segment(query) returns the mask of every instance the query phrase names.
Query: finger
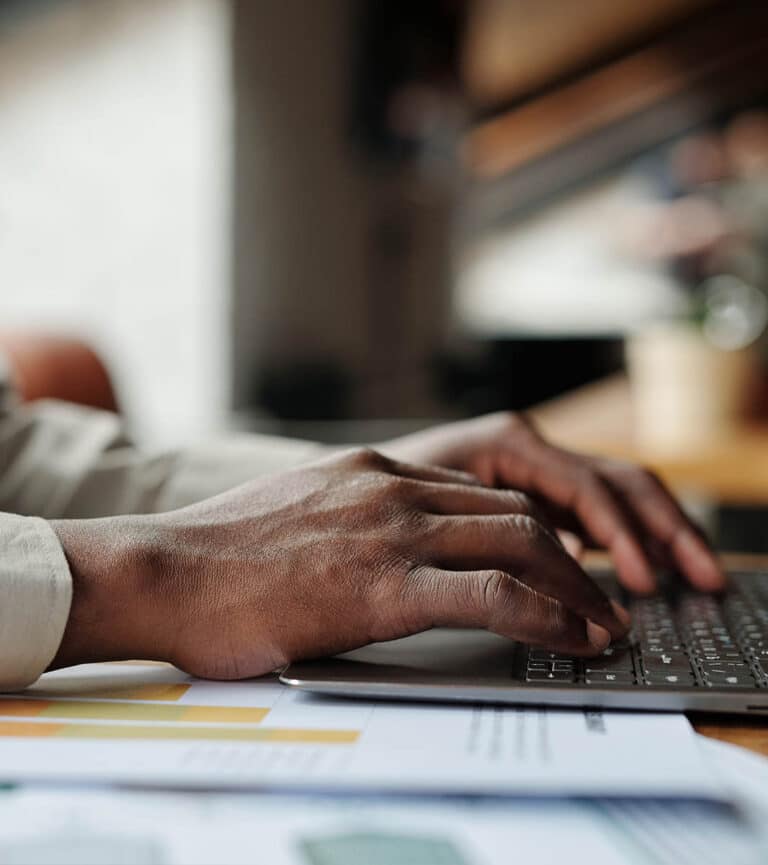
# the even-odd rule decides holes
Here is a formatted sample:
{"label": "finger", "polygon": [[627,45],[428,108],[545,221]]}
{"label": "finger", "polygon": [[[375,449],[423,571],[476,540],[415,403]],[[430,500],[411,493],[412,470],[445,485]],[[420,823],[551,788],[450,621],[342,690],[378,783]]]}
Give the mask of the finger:
{"label": "finger", "polygon": [[460,515],[518,514],[532,516],[548,525],[548,520],[543,511],[530,497],[520,491],[445,483],[443,484],[420,484],[415,493],[415,503],[425,511],[429,513],[445,515]]}
{"label": "finger", "polygon": [[528,495],[519,491],[477,486],[473,487],[446,484],[436,485],[423,484],[417,491],[414,503],[427,513],[446,515],[471,515],[516,514],[530,516],[543,525],[559,543],[562,543],[558,531],[547,515],[546,509]]}
{"label": "finger", "polygon": [[414,608],[407,611],[407,619],[419,622],[419,627],[482,627],[511,639],[565,653],[588,656],[598,654],[610,644],[611,635],[606,629],[575,614],[557,600],[540,593],[503,571],[495,570],[458,572],[421,565],[410,572],[408,597]]}
{"label": "finger", "polygon": [[617,494],[632,511],[649,536],[650,541],[660,547],[664,558],[672,560],[681,573],[697,588],[707,591],[719,590],[725,587],[725,577],[715,555],[703,539],[700,531],[684,513],[664,484],[651,472],[631,466],[610,464],[604,465],[603,471]]}
{"label": "finger", "polygon": [[624,636],[627,630],[628,614],[624,611],[627,621],[622,621],[610,601],[547,529],[530,516],[505,514],[484,516],[450,516],[434,517],[435,525],[426,544],[426,551],[433,561],[446,568],[460,570],[503,570],[540,593],[552,597],[583,618],[591,620],[607,629],[614,638]]}
{"label": "finger", "polygon": [[382,469],[388,473],[415,480],[434,483],[481,487],[481,482],[475,475],[458,470],[429,465],[419,465],[402,462],[383,457]]}
{"label": "finger", "polygon": [[620,581],[628,588],[638,593],[650,593],[656,588],[656,581],[651,564],[636,531],[609,487],[584,460],[549,447],[538,456],[529,471],[529,482],[534,490],[561,507],[573,512],[590,536],[602,547],[610,552]]}
{"label": "finger", "polygon": [[[585,549],[595,549],[601,546],[595,540],[574,513],[562,507],[539,501],[539,508],[549,524],[556,526],[557,532],[570,554],[578,559]],[[670,550],[650,534],[646,528],[633,516],[618,492],[614,490],[616,501],[622,508],[625,517],[630,523],[633,531],[651,565],[656,569],[670,570],[676,567]]]}

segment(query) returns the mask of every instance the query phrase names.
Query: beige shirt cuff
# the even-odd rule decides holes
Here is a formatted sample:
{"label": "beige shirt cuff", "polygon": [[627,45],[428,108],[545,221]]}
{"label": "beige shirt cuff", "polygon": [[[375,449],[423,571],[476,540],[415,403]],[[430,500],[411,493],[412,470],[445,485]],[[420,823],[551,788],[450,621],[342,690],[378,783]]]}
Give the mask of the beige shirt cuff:
{"label": "beige shirt cuff", "polygon": [[63,550],[57,537],[50,525],[40,518],[0,513],[0,651],[0,690],[11,691],[23,688],[35,681],[47,668],[58,650],[68,618],[72,594],[72,579]]}

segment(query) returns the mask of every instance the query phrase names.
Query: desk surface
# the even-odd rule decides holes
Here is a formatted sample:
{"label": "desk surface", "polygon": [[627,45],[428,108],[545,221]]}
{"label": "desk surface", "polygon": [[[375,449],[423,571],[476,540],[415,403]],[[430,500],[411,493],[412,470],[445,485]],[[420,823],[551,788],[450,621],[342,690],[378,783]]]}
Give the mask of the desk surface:
{"label": "desk surface", "polygon": [[[673,457],[644,452],[632,439],[632,421],[629,388],[626,378],[618,376],[576,391],[536,408],[530,413],[542,432],[557,443],[570,448],[636,460],[652,467],[675,489],[699,491],[715,500],[768,505],[768,426],[749,428],[737,431],[731,439],[714,443],[705,450]],[[741,719],[730,716],[691,715],[691,720],[698,732],[710,737],[739,745],[768,756],[768,719]],[[727,556],[726,564],[731,567],[751,567],[768,569],[768,557]]]}
{"label": "desk surface", "polygon": [[745,424],[729,433],[726,437],[700,444],[677,453],[660,453],[643,446],[634,436],[630,388],[625,376],[617,375],[574,391],[535,408],[530,413],[539,428],[548,438],[564,447],[628,459],[651,467],[675,489],[699,493],[712,500],[741,504],[768,504],[768,421]]}
{"label": "desk surface", "polygon": [[708,737],[738,745],[766,756],[768,756],[768,721],[750,720],[740,720],[729,717],[721,717],[713,718],[703,715],[689,717],[698,732]]}

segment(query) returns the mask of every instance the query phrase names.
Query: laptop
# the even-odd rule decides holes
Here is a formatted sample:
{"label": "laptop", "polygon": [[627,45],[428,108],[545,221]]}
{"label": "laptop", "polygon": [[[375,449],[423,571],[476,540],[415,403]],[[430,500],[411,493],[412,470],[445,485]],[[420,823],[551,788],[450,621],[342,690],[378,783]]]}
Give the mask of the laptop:
{"label": "laptop", "polygon": [[593,572],[593,577],[609,595],[622,601],[632,614],[633,628],[627,640],[612,645],[596,658],[581,659],[525,645],[484,631],[437,629],[399,640],[375,644],[331,658],[293,663],[282,672],[281,681],[289,686],[328,695],[362,697],[591,708],[715,712],[768,716],[768,572],[746,571],[731,573],[728,591],[719,597],[696,592],[674,577],[664,578],[658,595],[646,598],[628,597],[619,587],[610,571]]}

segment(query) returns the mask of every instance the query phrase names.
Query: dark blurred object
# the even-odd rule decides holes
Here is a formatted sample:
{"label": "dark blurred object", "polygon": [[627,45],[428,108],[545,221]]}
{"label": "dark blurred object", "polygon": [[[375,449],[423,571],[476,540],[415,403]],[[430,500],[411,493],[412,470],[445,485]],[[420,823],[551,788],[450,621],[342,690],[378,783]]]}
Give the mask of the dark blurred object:
{"label": "dark blurred object", "polygon": [[460,84],[458,70],[467,4],[461,0],[424,0],[406,6],[386,0],[368,0],[358,5],[358,33],[352,79],[352,135],[368,156],[386,159],[401,159],[412,155],[447,122],[446,115],[453,116],[452,101],[458,98]]}
{"label": "dark blurred object", "polygon": [[519,337],[513,340],[492,340],[470,358],[457,356],[445,356],[437,364],[437,382],[441,398],[459,414],[475,415],[504,409],[521,410],[620,370],[623,364],[623,341],[619,338],[612,339]]}
{"label": "dark blurred object", "polygon": [[277,418],[287,421],[342,420],[349,417],[351,386],[349,378],[339,366],[321,360],[300,362],[281,366],[265,371],[256,393],[256,402]]}
{"label": "dark blurred object", "polygon": [[[448,331],[452,218],[456,161],[455,132],[448,156],[437,160],[425,154],[435,135],[444,143],[454,120],[456,23],[464,4],[457,2],[390,3],[337,0],[261,2],[237,0],[233,5],[234,120],[233,403],[236,410],[266,409],[279,419],[306,417],[315,409],[323,419],[343,412],[351,419],[438,416],[428,370]],[[320,380],[308,389],[315,369]]]}
{"label": "dark blurred object", "polygon": [[45,398],[60,400],[114,412],[118,411],[117,400],[106,368],[94,351],[81,341],[60,336],[37,333],[13,332],[2,332],[0,336],[0,351],[7,360],[12,381],[22,401],[28,402]]}
{"label": "dark blurred object", "polygon": [[[566,189],[616,167],[639,154],[701,124],[759,100],[768,90],[768,4],[753,2],[682,2],[662,0],[641,4],[619,4],[595,0],[576,6],[564,0],[552,0],[539,4],[529,54],[539,49],[547,59],[533,64],[531,75],[526,76],[524,66],[513,59],[513,20],[520,20],[520,41],[527,31],[521,8],[528,3],[480,3],[478,9],[489,7],[505,20],[510,53],[506,64],[497,63],[496,84],[492,84],[489,61],[483,59],[483,42],[468,41],[467,75],[484,119],[469,132],[464,151],[468,169],[478,183],[472,207],[473,224],[480,227],[494,221],[508,219]],[[621,34],[615,43],[604,38],[607,33]],[[602,35],[590,44],[589,30]],[[623,52],[610,56],[622,44]],[[551,40],[542,36],[551,31]]]}
{"label": "dark blurred object", "polygon": [[725,551],[739,550],[747,552],[764,554],[768,553],[768,533],[765,528],[768,523],[768,506],[727,504],[718,508],[715,516],[716,530],[715,541],[718,549]]}

